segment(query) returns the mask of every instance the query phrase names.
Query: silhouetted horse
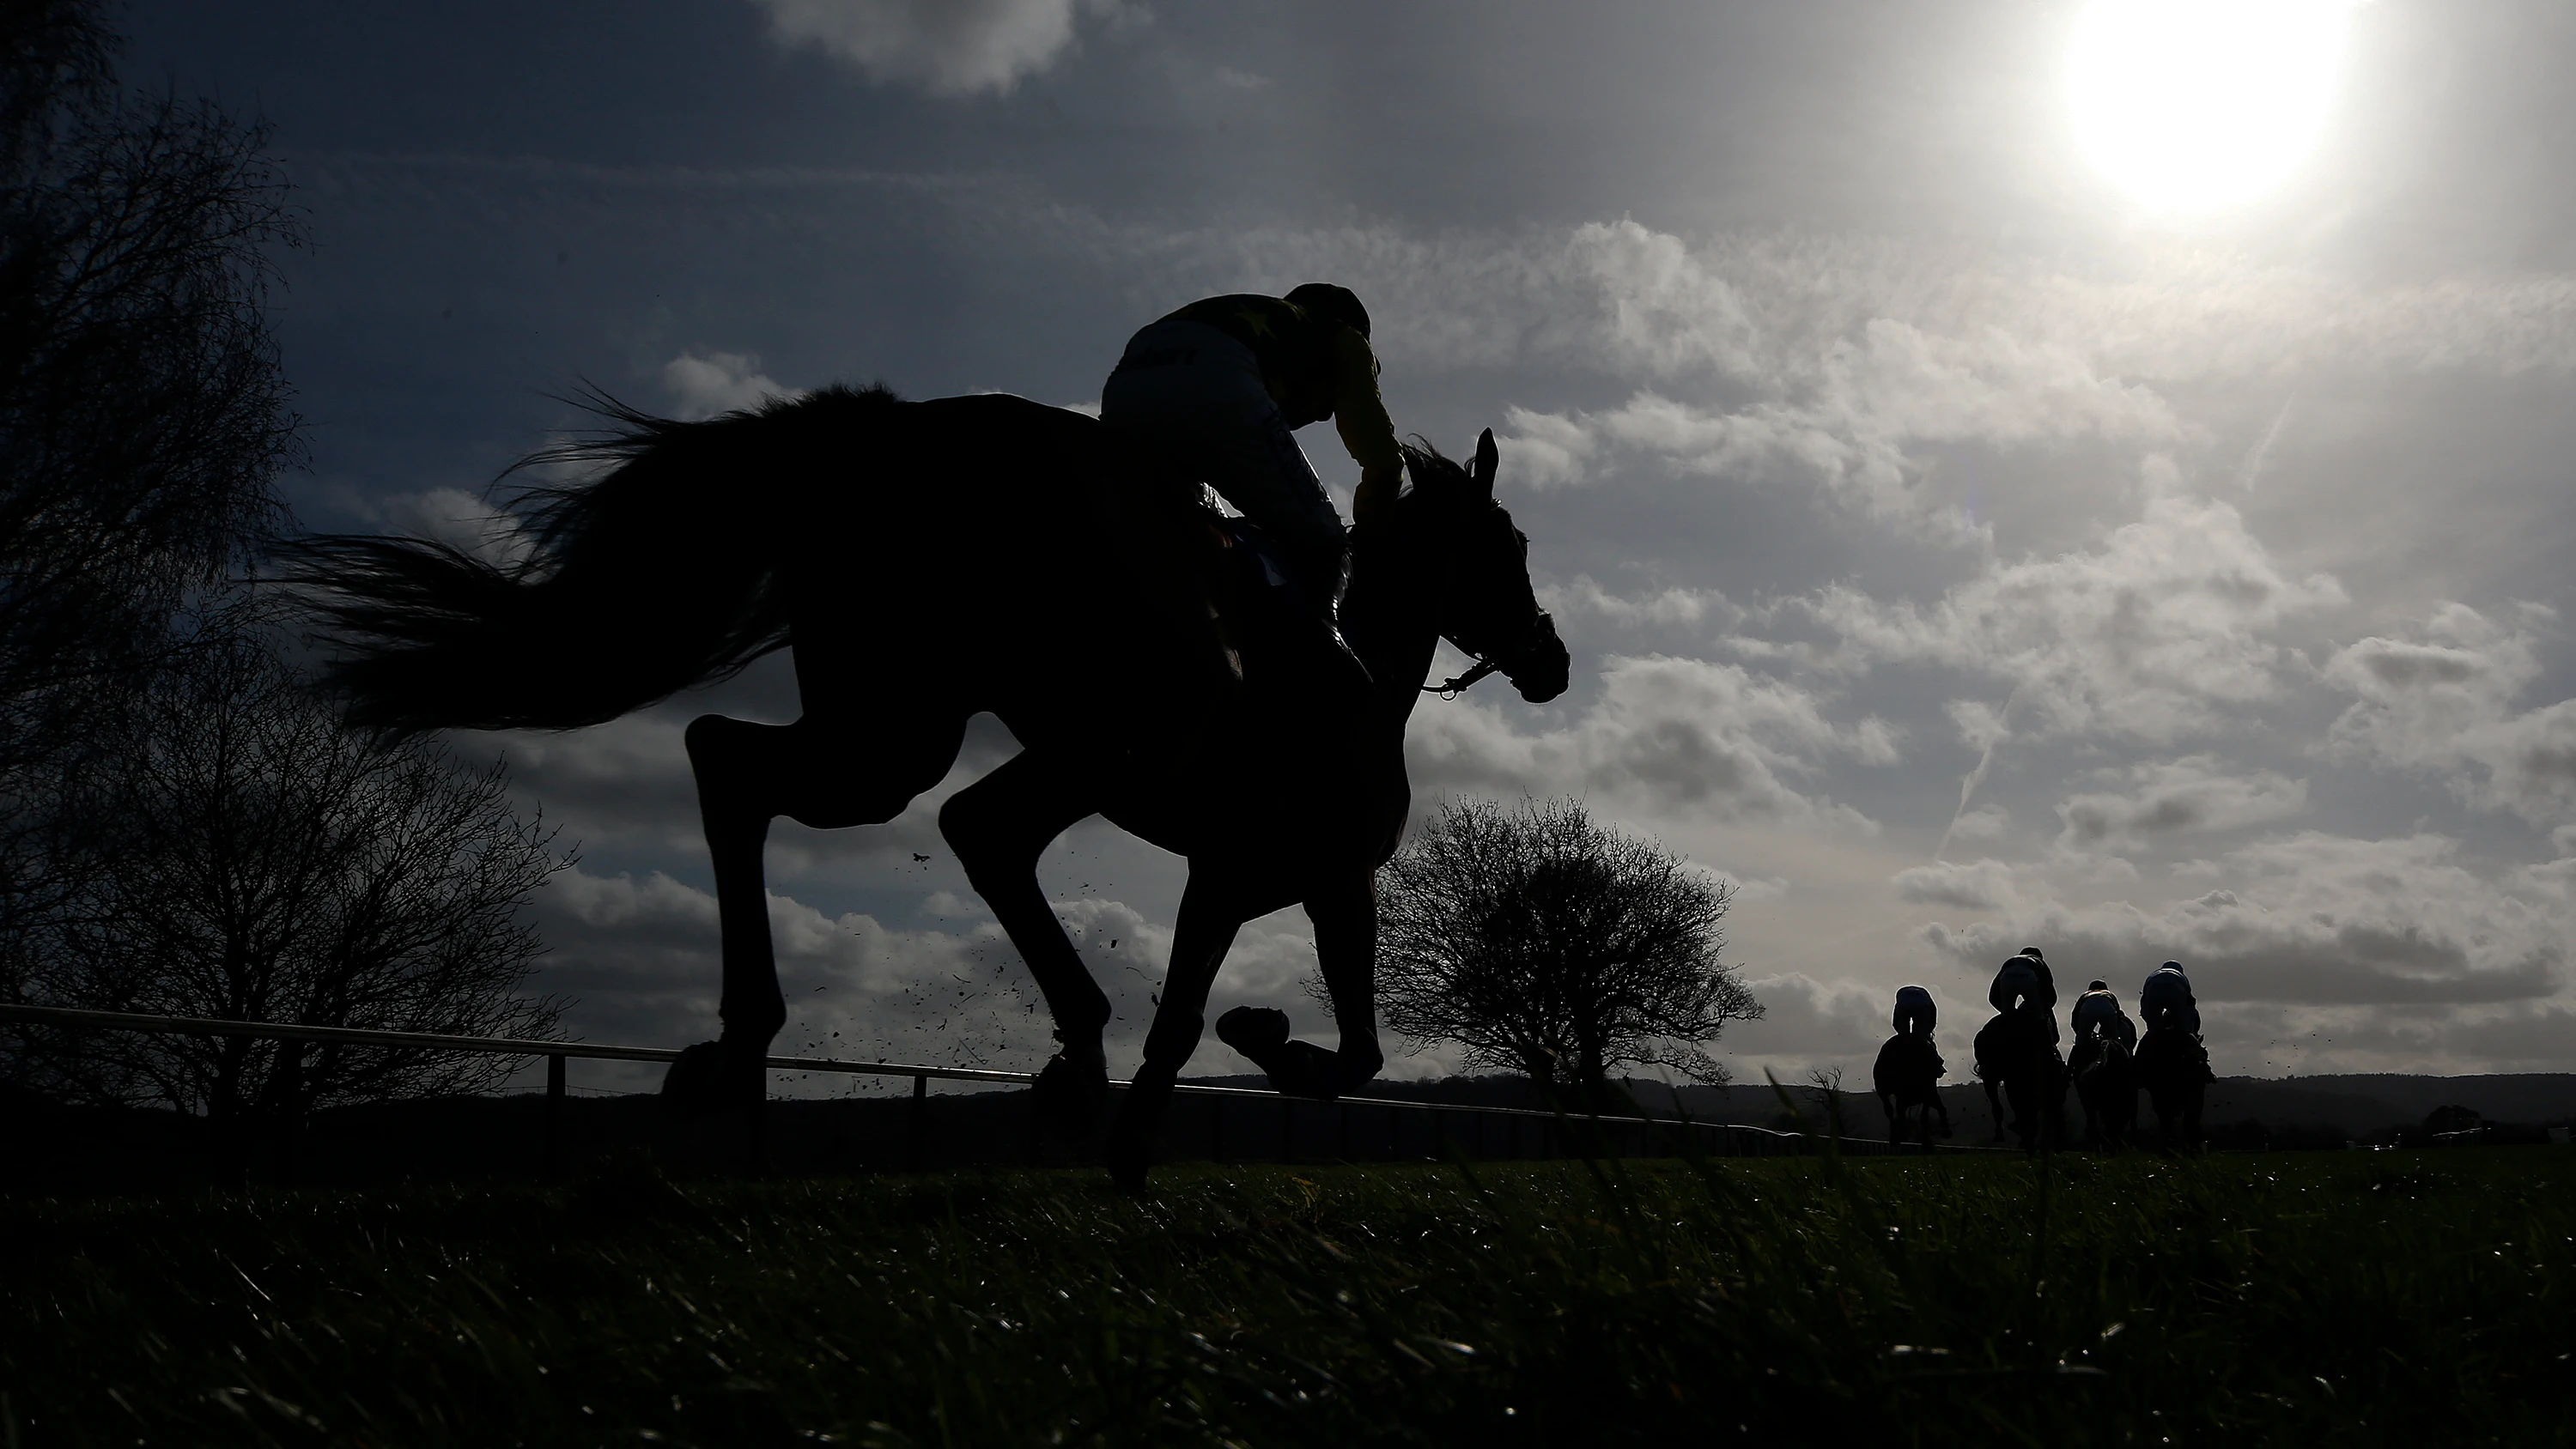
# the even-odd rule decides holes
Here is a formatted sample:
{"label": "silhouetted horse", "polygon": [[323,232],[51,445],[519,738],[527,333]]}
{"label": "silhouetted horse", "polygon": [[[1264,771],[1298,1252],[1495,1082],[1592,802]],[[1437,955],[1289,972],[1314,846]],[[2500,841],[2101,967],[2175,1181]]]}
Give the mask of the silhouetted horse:
{"label": "silhouetted horse", "polygon": [[2085,1116],[2085,1145],[2117,1147],[2126,1143],[2136,1129],[2139,1081],[2130,1052],[2121,1038],[2107,1035],[2098,1040],[2083,1067],[2075,1073],[2075,1091]]}
{"label": "silhouetted horse", "polygon": [[837,388],[700,422],[669,422],[601,400],[614,431],[537,460],[614,465],[592,480],[531,492],[529,557],[501,565],[428,541],[343,536],[301,544],[289,571],[345,648],[326,674],[355,724],[397,728],[571,728],[607,721],[791,647],[803,714],[788,726],[702,716],[685,733],[719,898],[723,970],[720,1039],[690,1048],[665,1079],[665,1095],[688,1106],[749,1105],[764,1093],[762,1059],[783,1023],[761,864],[768,823],[782,814],[819,829],[885,822],[949,772],[972,714],[996,713],[1024,749],[943,806],[940,828],[1044,992],[1062,1048],[1040,1076],[1039,1102],[1057,1122],[1090,1121],[1107,1088],[1101,1037],[1111,1009],[1046,901],[1034,867],[1049,842],[1092,813],[1190,860],[1167,981],[1109,1146],[1113,1173],[1137,1185],[1173,1082],[1198,1042],[1217,967],[1243,922],[1296,903],[1309,914],[1341,1039],[1338,1055],[1301,1042],[1265,1061],[1279,1087],[1331,1096],[1380,1068],[1374,1013],[1375,869],[1393,853],[1410,806],[1402,736],[1439,640],[1446,637],[1539,702],[1565,690],[1570,660],[1528,582],[1525,539],[1493,497],[1497,450],[1486,432],[1470,472],[1426,449],[1407,450],[1411,486],[1380,525],[1357,536],[1342,624],[1374,682],[1323,710],[1301,689],[1213,683],[1186,611],[1156,604],[1137,564],[1136,529],[1169,525],[1143,508],[1099,422],[1003,394],[905,403],[886,391]]}
{"label": "silhouetted horse", "polygon": [[2012,1111],[2011,1131],[2026,1151],[2039,1144],[2043,1130],[2049,1143],[2063,1141],[2063,1106],[2069,1083],[2064,1061],[2046,1035],[2046,1016],[2025,1010],[1998,1014],[1976,1033],[1974,1046],[1977,1068],[1995,1117],[1997,1140],[2004,1136],[2003,1104],[2008,1100]]}
{"label": "silhouetted horse", "polygon": [[2159,1140],[2167,1147],[2175,1146],[2178,1128],[2182,1147],[2197,1147],[2202,1139],[2202,1110],[2205,1086],[2213,1080],[2205,1047],[2194,1035],[2172,1028],[2153,1028],[2145,1036],[2135,1059],[2139,1083],[2147,1092],[2157,1114]]}
{"label": "silhouetted horse", "polygon": [[1938,1092],[1938,1080],[1947,1070],[1928,1037],[1899,1033],[1888,1038],[1877,1055],[1873,1071],[1873,1084],[1889,1126],[1890,1143],[1905,1141],[1905,1113],[1914,1113],[1917,1138],[1928,1148],[1932,1143],[1932,1122],[1937,1116],[1940,1136],[1951,1136],[1951,1126]]}

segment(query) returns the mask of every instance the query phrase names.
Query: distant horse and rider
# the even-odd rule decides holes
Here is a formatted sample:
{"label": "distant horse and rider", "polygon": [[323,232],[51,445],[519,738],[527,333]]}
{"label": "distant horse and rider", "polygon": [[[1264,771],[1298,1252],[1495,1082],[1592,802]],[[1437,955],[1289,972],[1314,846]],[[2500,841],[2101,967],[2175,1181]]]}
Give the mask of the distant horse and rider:
{"label": "distant horse and rider", "polygon": [[1996,1138],[2004,1136],[2005,1105],[2011,1106],[2011,1132],[2025,1149],[2063,1143],[2063,1106],[2069,1083],[2065,1063],[2058,1049],[2059,1029],[2053,1012],[2058,998],[2050,967],[2038,947],[2029,947],[2003,963],[1989,989],[1989,1002],[1996,1014],[1974,1037],[1973,1049],[1977,1068],[1996,1124]]}
{"label": "distant horse and rider", "polygon": [[[767,916],[762,849],[776,817],[823,829],[886,822],[949,773],[973,714],[997,714],[1023,749],[942,807],[939,827],[1041,988],[1060,1044],[1035,1087],[1040,1114],[1060,1131],[1089,1131],[1106,1100],[1109,1003],[1047,902],[1035,866],[1051,841],[1095,813],[1189,861],[1169,966],[1138,1070],[1106,1144],[1113,1177],[1140,1187],[1175,1079],[1198,1045],[1217,968],[1245,922],[1293,904],[1307,911],[1340,1039],[1336,1050],[1289,1038],[1279,1013],[1238,1008],[1218,1025],[1286,1093],[1329,1099],[1370,1079],[1382,1065],[1374,1008],[1375,870],[1394,853],[1411,804],[1402,739],[1441,639],[1477,659],[1449,693],[1499,671],[1533,702],[1566,690],[1571,660],[1530,584],[1526,540],[1495,496],[1498,451],[1488,430],[1467,465],[1397,442],[1379,399],[1366,310],[1344,289],[1313,283],[1283,297],[1213,297],[1139,331],[1105,390],[1102,419],[999,394],[915,401],[838,386],[697,422],[668,421],[595,397],[609,430],[530,460],[594,466],[593,477],[523,494],[524,555],[502,563],[424,539],[349,536],[309,539],[292,552],[289,577],[339,646],[324,675],[354,724],[393,729],[572,729],[612,720],[789,650],[803,713],[784,726],[702,715],[685,732],[716,884],[722,959],[721,1034],[675,1061],[663,1090],[676,1105],[712,1109],[757,1104],[769,1045],[786,1021]],[[1330,417],[1363,470],[1348,533],[1288,429]],[[1228,518],[1201,504],[1205,484],[1242,511]]]}
{"label": "distant horse and rider", "polygon": [[2213,1080],[2192,990],[2180,963],[2168,961],[2147,979],[2138,999],[2147,1024],[2144,1041],[2105,980],[2092,980],[2069,1014],[2075,1040],[2071,1058],[2059,1055],[2054,976],[2040,948],[2031,946],[1999,967],[1988,996],[1996,1014],[1975,1034],[1976,1067],[1992,1112],[1996,1141],[2010,1133],[2025,1150],[2065,1143],[2064,1102],[2071,1088],[2085,1113],[2084,1145],[2115,1149],[2137,1138],[2137,1093],[2147,1091],[2158,1112],[2158,1140],[2165,1146],[2196,1146],[2200,1140],[2200,1105],[2205,1085]]}
{"label": "distant horse and rider", "polygon": [[2148,1029],[2135,1057],[2139,1083],[2147,1092],[2157,1114],[2159,1139],[2166,1145],[2196,1145],[2201,1142],[2204,1089],[2215,1080],[2201,1035],[2201,1020],[2190,984],[2179,962],[2167,961],[2143,983],[2138,1001]]}
{"label": "distant horse and rider", "polygon": [[1907,1117],[1912,1116],[1916,1138],[1929,1150],[1936,1120],[1940,1137],[1952,1135],[1951,1124],[1937,1084],[1947,1069],[1932,1041],[1938,1010],[1929,990],[1919,985],[1906,985],[1897,992],[1894,1013],[1894,1034],[1882,1045],[1873,1068],[1873,1085],[1889,1125],[1890,1143],[1905,1141]]}
{"label": "distant horse and rider", "polygon": [[2105,980],[2095,979],[2077,1000],[2069,1019],[2077,1042],[2067,1066],[2085,1119],[2085,1146],[2116,1148],[2126,1144],[2136,1129],[2138,1082],[2132,1059],[2137,1040],[2136,1025],[2123,1013]]}

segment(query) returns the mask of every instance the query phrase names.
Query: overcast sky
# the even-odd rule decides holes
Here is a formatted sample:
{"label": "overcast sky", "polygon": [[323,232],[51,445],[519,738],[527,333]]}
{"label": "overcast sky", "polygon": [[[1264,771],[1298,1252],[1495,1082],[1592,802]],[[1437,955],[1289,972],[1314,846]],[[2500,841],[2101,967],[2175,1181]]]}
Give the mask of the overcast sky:
{"label": "overcast sky", "polygon": [[[2219,1072],[2576,1070],[2576,648],[2570,648],[2576,345],[2576,13],[2557,3],[2380,0],[2352,8],[2315,143],[2267,187],[2212,210],[2150,205],[2080,146],[2065,71],[2077,5],[2056,0],[1269,4],[1120,0],[618,0],[417,4],[141,4],[128,72],[263,111],[312,223],[278,313],[314,461],[290,486],[306,526],[471,535],[494,474],[578,419],[549,396],[584,381],[687,417],[841,377],[928,397],[988,388],[1086,404],[1134,328],[1199,295],[1339,280],[1370,305],[1397,425],[1457,454],[1490,424],[1541,592],[1575,654],[1574,688],[1540,708],[1494,684],[1416,713],[1409,748],[1418,799],[1572,794],[1738,883],[1729,951],[1770,1011],[1719,1044],[1740,1076],[1868,1059],[1901,982],[1931,986],[1959,1072],[1995,964],[2037,943],[2070,985],[2105,976],[2125,999],[2167,957],[2192,971]],[[467,754],[508,753],[525,801],[582,843],[583,863],[541,902],[552,988],[591,1039],[679,1044],[713,1028],[716,922],[678,731],[700,711],[792,719],[793,684],[767,665],[732,686],[568,737],[458,736]],[[769,856],[794,1048],[1031,1068],[1046,1052],[1032,992],[935,833],[936,802],[1014,748],[986,719],[950,780],[894,825],[828,834],[781,824]],[[1131,1067],[1179,887],[1181,863],[1091,823],[1048,856],[1046,886],[1121,1006],[1113,1068]],[[1301,915],[1248,930],[1213,1004],[1275,1003],[1315,1030]],[[1338,489],[1356,478],[1325,426],[1303,440]],[[1195,1070],[1250,1069],[1210,1037]]]}

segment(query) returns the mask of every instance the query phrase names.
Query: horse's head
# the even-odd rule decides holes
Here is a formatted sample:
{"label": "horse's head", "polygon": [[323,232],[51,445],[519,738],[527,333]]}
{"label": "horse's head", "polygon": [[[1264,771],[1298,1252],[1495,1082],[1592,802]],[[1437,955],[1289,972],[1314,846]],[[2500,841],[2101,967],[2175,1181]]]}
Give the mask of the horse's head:
{"label": "horse's head", "polygon": [[1528,701],[1538,703],[1554,699],[1569,687],[1570,656],[1549,615],[1538,607],[1527,571],[1527,540],[1493,496],[1499,454],[1490,428],[1480,436],[1472,466],[1464,468],[1425,445],[1404,449],[1413,488],[1409,501],[1435,562],[1440,635],[1480,661],[1469,682],[1487,672],[1502,672]]}

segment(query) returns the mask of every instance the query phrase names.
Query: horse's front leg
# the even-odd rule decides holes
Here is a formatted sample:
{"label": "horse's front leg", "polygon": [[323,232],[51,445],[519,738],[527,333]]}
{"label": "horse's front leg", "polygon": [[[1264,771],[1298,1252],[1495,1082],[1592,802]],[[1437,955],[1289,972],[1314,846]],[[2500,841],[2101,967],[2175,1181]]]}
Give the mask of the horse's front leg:
{"label": "horse's front leg", "polygon": [[1335,1091],[1346,1091],[1372,1079],[1385,1063],[1374,1008],[1375,964],[1378,923],[1373,871],[1332,880],[1310,894],[1304,906],[1314,928],[1320,970],[1331,1001],[1339,1034],[1340,1079]]}
{"label": "horse's front leg", "polygon": [[1216,1024],[1219,1037],[1264,1070],[1273,1089],[1285,1095],[1331,1100],[1374,1077],[1384,1064],[1373,1003],[1377,922],[1372,873],[1335,877],[1309,887],[1303,904],[1313,926],[1321,970],[1339,1030],[1338,1052],[1290,1036],[1287,1013],[1274,1008],[1242,1006],[1226,1013]]}
{"label": "horse's front leg", "polygon": [[1142,1188],[1150,1162],[1155,1136],[1179,1073],[1193,1054],[1204,1029],[1204,1011],[1217,971],[1247,916],[1238,892],[1216,883],[1207,872],[1194,872],[1184,891],[1176,919],[1172,957],[1145,1044],[1144,1059],[1117,1115],[1107,1148],[1107,1159],[1114,1181],[1131,1192]]}

